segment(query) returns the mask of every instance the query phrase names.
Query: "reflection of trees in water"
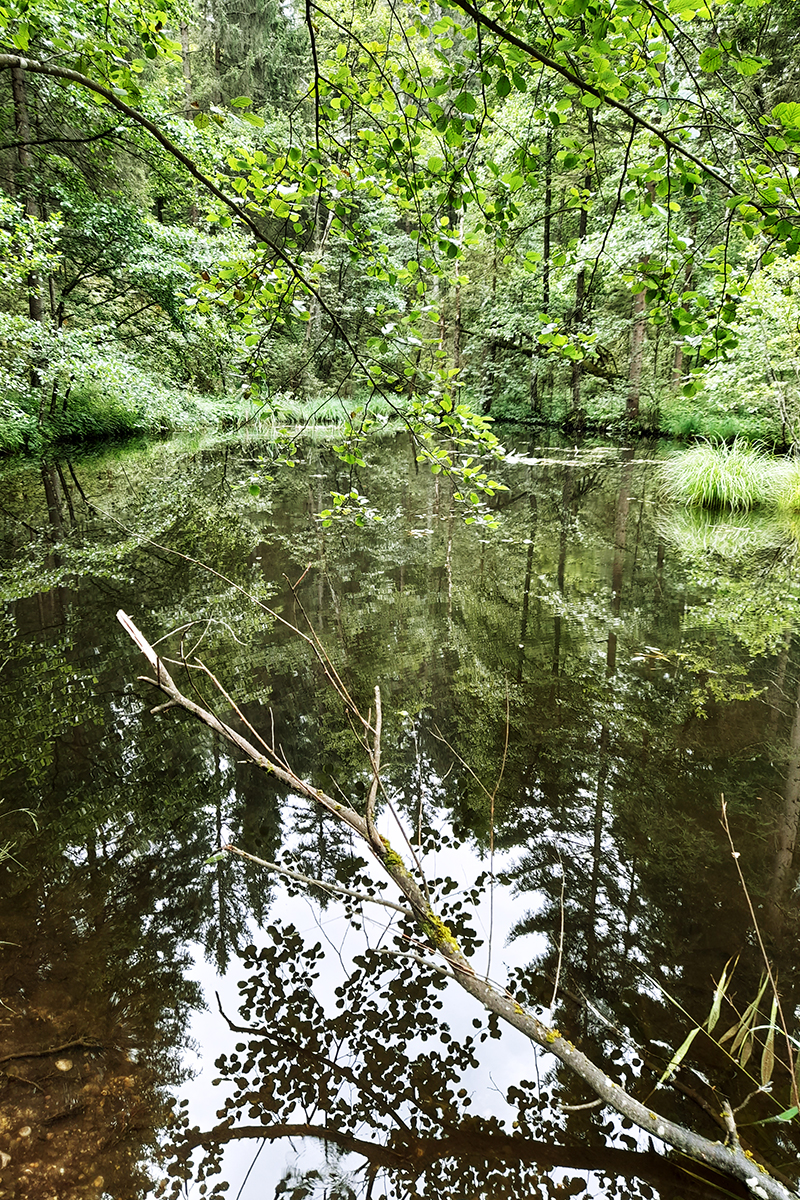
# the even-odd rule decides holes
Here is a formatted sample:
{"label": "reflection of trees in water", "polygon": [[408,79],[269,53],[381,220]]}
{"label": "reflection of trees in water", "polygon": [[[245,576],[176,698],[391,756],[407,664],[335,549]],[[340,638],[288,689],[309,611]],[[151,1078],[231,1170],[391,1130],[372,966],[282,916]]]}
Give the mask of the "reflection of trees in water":
{"label": "reflection of trees in water", "polygon": [[[189,1011],[203,1001],[186,976],[192,962],[185,945],[195,940],[224,967],[232,950],[250,940],[250,920],[260,918],[270,897],[262,882],[223,863],[205,873],[198,866],[219,842],[221,828],[259,830],[262,845],[270,850],[276,834],[276,816],[264,810],[250,774],[201,738],[165,745],[160,728],[130,692],[128,666],[107,638],[115,602],[134,589],[138,604],[165,604],[166,622],[187,577],[187,571],[138,553],[133,539],[126,561],[118,556],[119,531],[105,529],[91,546],[95,518],[70,490],[64,470],[42,468],[40,490],[24,495],[25,523],[8,521],[3,531],[11,565],[4,583],[19,599],[3,612],[1,656],[5,702],[0,713],[0,765],[5,803],[2,835],[14,841],[16,862],[7,865],[2,883],[4,946],[0,947],[0,1083],[2,1102],[0,1189],[24,1197],[142,1196],[149,1190],[146,1160],[167,1117],[167,1089],[183,1077],[181,1060]],[[214,536],[214,516],[195,499],[174,506],[171,520],[177,536],[190,541]],[[160,510],[156,497],[134,490],[129,499],[139,515]],[[236,560],[240,559],[235,522],[216,523]],[[57,582],[89,567],[97,574],[68,589]],[[161,502],[161,517],[182,491],[177,484]],[[201,601],[214,616],[214,598],[204,586]],[[29,563],[23,553],[26,543],[40,556]],[[109,490],[102,501],[113,505],[117,497]]]}
{"label": "reflection of trees in water", "polygon": [[107,1192],[121,1198],[142,1196],[147,1188],[147,1173],[142,1164],[144,1148],[154,1144],[156,1130],[166,1117],[166,1087],[182,1078],[178,1050],[188,1009],[199,1001],[194,987],[183,979],[188,962],[168,924],[158,914],[162,888],[155,862],[143,857],[126,866],[120,847],[109,855],[95,852],[76,865],[67,855],[59,862],[23,858],[24,873],[15,875],[12,902],[6,904],[3,926],[7,944],[0,960],[0,1090],[2,1097],[0,1147],[8,1157],[0,1174],[9,1195],[76,1197]]}
{"label": "reflection of trees in water", "polygon": [[[227,1144],[247,1140],[313,1140],[325,1148],[330,1182],[345,1177],[345,1195],[420,1197],[436,1194],[446,1197],[489,1196],[511,1200],[572,1194],[585,1190],[587,1170],[602,1178],[612,1195],[649,1197],[655,1185],[663,1197],[707,1197],[712,1176],[692,1165],[690,1173],[655,1151],[587,1144],[583,1127],[573,1131],[554,1105],[556,1094],[543,1062],[541,1079],[512,1086],[500,1107],[502,1116],[472,1113],[471,1071],[486,1068],[497,1024],[475,1019],[480,1032],[454,1038],[441,1014],[445,984],[438,974],[409,965],[398,969],[385,954],[371,949],[357,956],[335,989],[335,997],[327,1008],[316,993],[322,949],[308,944],[293,927],[273,924],[263,948],[249,947],[242,964],[250,974],[241,987],[241,1013],[227,1015],[231,1030],[241,1038],[234,1051],[217,1060],[223,1087],[218,1125],[212,1129],[179,1128],[172,1149],[172,1195],[178,1197],[186,1180],[213,1182]],[[315,1176],[294,1176],[290,1193],[298,1198],[314,1195]],[[406,950],[411,927],[391,939],[396,948]],[[727,1181],[728,1194],[745,1195]]]}
{"label": "reflection of trees in water", "polygon": [[[535,545],[530,516],[524,516],[525,556],[480,556],[480,572],[455,558],[453,604],[448,603],[446,635],[430,648],[420,641],[420,684],[416,696],[406,674],[399,695],[414,719],[417,750],[394,756],[391,779],[410,818],[419,798],[419,774],[428,774],[428,793],[451,805],[459,829],[487,832],[487,800],[429,730],[433,721],[489,788],[496,775],[505,736],[505,679],[511,678],[511,750],[497,807],[499,845],[526,847],[512,878],[519,888],[545,894],[545,905],[519,929],[545,933],[552,948],[529,979],[530,993],[544,1001],[551,994],[560,914],[560,857],[567,871],[562,1009],[568,1029],[580,1029],[612,1058],[620,1058],[619,1042],[593,1016],[583,997],[600,1006],[647,1048],[647,1065],[639,1068],[640,1085],[648,1091],[686,1032],[686,1018],[642,979],[644,970],[659,979],[700,1021],[707,1015],[713,984],[729,955],[742,953],[736,993],[744,1005],[756,991],[760,966],[748,947],[748,915],[718,825],[719,793],[732,798],[755,888],[764,866],[758,797],[773,776],[765,736],[770,714],[758,700],[725,701],[746,693],[735,665],[743,634],[764,644],[759,614],[743,629],[739,619],[746,585],[731,584],[733,612],[722,607],[709,649],[711,664],[679,658],[684,584],[663,540],[648,537],[642,494],[632,494],[632,463],[623,463],[616,492],[604,491],[614,536],[604,558],[606,601],[584,564],[599,552],[588,544],[587,522],[580,506],[584,491],[570,470],[561,473],[561,506],[551,509],[546,494],[536,506]],[[749,1087],[710,1046],[697,1043],[693,1052],[739,1099]],[[347,645],[350,669],[375,677],[380,625],[373,619],[366,631],[367,651],[357,656],[353,637]],[[714,1107],[713,1091],[687,1069],[675,1104],[679,1120],[686,1105]],[[552,548],[556,549],[553,594],[531,601],[531,582]],[[513,595],[513,564],[520,570],[524,610],[523,643],[530,630],[533,643],[527,662],[518,645],[519,611]],[[644,664],[632,663],[633,653],[652,641],[667,651]],[[788,958],[781,970],[787,994],[793,994],[796,967]],[[339,608],[337,637],[346,637],[348,613]],[[737,723],[733,736],[723,736],[732,714]],[[756,1145],[769,1143],[758,1129],[750,1135]],[[545,690],[548,628],[552,638]],[[770,590],[781,590],[781,578],[772,578]],[[772,1110],[751,1109],[753,1119]],[[701,702],[703,721],[693,715]]]}
{"label": "reflection of trees in water", "polygon": [[[202,457],[151,496],[144,469],[113,495],[116,513],[146,517],[154,531],[248,583],[298,577],[311,559],[323,565],[302,594],[315,625],[329,639],[356,695],[369,696],[378,677],[384,690],[391,793],[413,826],[446,802],[458,830],[485,842],[489,824],[487,799],[446,748],[450,743],[491,790],[503,752],[507,691],[511,724],[509,757],[496,805],[496,844],[520,852],[510,879],[520,892],[544,896],[544,905],[524,927],[545,933],[550,948],[523,981],[530,994],[550,1001],[561,913],[559,860],[566,868],[564,964],[559,1019],[631,1073],[619,1043],[586,1006],[584,994],[647,1047],[655,1068],[684,1037],[686,1020],[642,983],[641,968],[663,980],[695,1017],[706,1016],[713,983],[728,955],[744,948],[737,993],[745,1004],[756,990],[758,968],[745,944],[747,919],[717,824],[718,793],[725,790],[754,892],[768,893],[786,930],[794,878],[795,801],[768,760],[785,758],[795,712],[792,654],[774,666],[775,696],[792,693],[782,711],[758,701],[724,702],[734,656],[749,644],[754,658],[766,611],[787,603],[780,561],[767,577],[721,579],[716,616],[698,638],[709,662],[695,670],[676,656],[688,647],[681,616],[686,600],[706,595],[704,575],[688,590],[674,547],[654,537],[640,477],[629,462],[603,470],[570,465],[531,469],[504,515],[503,538],[481,542],[453,521],[447,483],[406,477],[406,465],[390,464],[384,488],[402,515],[369,532],[310,528],[294,494],[308,488],[299,478],[275,484],[272,515],[238,508],[226,487],[201,483],[220,474],[216,463]],[[117,604],[150,608],[164,631],[193,612],[233,621],[242,646],[219,633],[203,647],[218,656],[254,724],[269,721],[263,695],[275,695],[278,738],[292,760],[324,783],[335,778],[358,804],[368,787],[358,745],[333,708],[318,670],[276,635],[269,642],[249,610],[184,566],[132,546],[123,561],[113,558],[116,534],[106,533],[94,560],[95,583],[80,590],[52,589],[16,605],[21,624],[47,639],[33,657],[7,666],[23,715],[36,713],[36,744],[23,763],[8,712],[2,738],[11,767],[35,789],[42,825],[35,871],[98,859],[101,880],[113,880],[113,866],[138,895],[134,863],[152,863],[151,903],[176,941],[197,937],[221,965],[230,949],[250,939],[247,919],[267,913],[263,881],[223,862],[202,873],[196,867],[231,826],[249,849],[270,857],[284,826],[295,829],[285,801],[204,737],[189,733],[181,750],[124,690],[119,652],[105,649],[102,670],[85,658]],[[421,1151],[428,1181],[461,1197],[500,1170],[495,1194],[535,1194],[538,1186],[531,1163],[490,1167],[441,1160],[463,1135],[496,1137],[491,1153],[505,1163],[513,1131],[480,1130],[461,1109],[456,1089],[454,1114],[427,1116],[410,1153]],[[82,502],[64,469],[39,482],[45,570],[67,571],[58,555],[71,554],[73,569],[93,567],[74,534],[90,538]],[[355,870],[346,837],[332,848],[322,821],[306,816],[296,829],[299,864],[318,876],[323,852],[347,881]],[[160,983],[164,1011],[178,983],[137,945],[146,943],[145,909],[133,905],[124,954]],[[572,1115],[561,1161],[578,1169],[578,1135],[589,1144],[620,1136],[590,1113]],[[563,1131],[538,1121],[532,1090],[520,1107],[537,1150]],[[698,1042],[702,1066],[727,1086],[732,1073]],[[51,711],[44,716],[34,691],[37,672],[53,684]],[[663,646],[668,664],[632,663],[643,644]],[[781,983],[792,997],[798,973],[790,953],[781,964]],[[547,1084],[555,1098],[583,1100],[558,1077]],[[779,837],[773,860],[764,831],[778,817]],[[320,497],[344,480],[330,476],[314,485]],[[105,1030],[98,984],[94,1024]],[[641,1066],[637,1076],[646,1093],[654,1078]],[[76,469],[90,499],[93,476]],[[795,1154],[789,1129],[783,1132],[787,1159]],[[54,906],[57,893],[42,891],[39,903]],[[91,703],[92,722],[72,728]],[[758,588],[758,617],[745,608]],[[694,716],[699,688],[706,719]],[[67,943],[81,962],[76,931]],[[706,685],[722,680],[716,700]],[[397,1178],[414,1178],[407,1161]]]}

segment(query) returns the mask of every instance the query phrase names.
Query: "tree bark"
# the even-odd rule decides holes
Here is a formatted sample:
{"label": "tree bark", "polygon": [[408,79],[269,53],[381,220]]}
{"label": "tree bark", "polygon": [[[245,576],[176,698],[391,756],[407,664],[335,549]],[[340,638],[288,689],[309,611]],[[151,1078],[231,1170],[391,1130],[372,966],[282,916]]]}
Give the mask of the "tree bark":
{"label": "tree bark", "polygon": [[[17,160],[19,168],[16,189],[23,199],[26,216],[34,220],[40,215],[34,188],[30,121],[25,72],[20,65],[11,68],[11,82],[16,134],[18,141]],[[30,319],[39,324],[43,323],[43,305],[42,282],[37,272],[31,271],[26,278],[28,294],[28,310]],[[43,389],[42,361],[31,365],[29,378],[31,389]],[[44,394],[43,390],[39,407],[39,421],[43,417]]]}

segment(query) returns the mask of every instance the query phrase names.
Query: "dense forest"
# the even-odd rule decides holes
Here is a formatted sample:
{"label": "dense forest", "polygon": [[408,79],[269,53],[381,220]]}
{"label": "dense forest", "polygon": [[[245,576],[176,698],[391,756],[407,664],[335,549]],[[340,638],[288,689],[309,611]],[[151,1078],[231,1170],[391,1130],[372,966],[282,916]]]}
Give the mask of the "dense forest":
{"label": "dense forest", "polygon": [[673,433],[746,434],[780,446],[796,440],[798,420],[798,194],[800,19],[792,0],[534,0],[527,4],[405,3],[148,0],[16,0],[0,9],[3,78],[0,220],[0,446],[34,449],[49,439],[76,439],[264,418],[280,425],[309,415],[346,422],[345,455],[359,456],[358,439],[373,421],[399,417],[415,429],[427,459],[451,454],[436,437],[487,438],[485,416],[598,429],[637,427]]}
{"label": "dense forest", "polygon": [[[800,1152],[798,878],[800,827],[799,457],[800,229],[800,7],[787,0],[41,0],[7,0],[0,12],[0,453],[6,456],[0,517],[4,928],[0,958],[0,1195],[127,1200],[188,1194],[384,1200],[606,1196],[796,1200]],[[317,1160],[283,1159],[280,1143],[320,1146]],[[120,439],[210,428],[204,437]],[[194,1041],[204,1003],[217,1028]],[[655,434],[696,443],[673,456]]]}

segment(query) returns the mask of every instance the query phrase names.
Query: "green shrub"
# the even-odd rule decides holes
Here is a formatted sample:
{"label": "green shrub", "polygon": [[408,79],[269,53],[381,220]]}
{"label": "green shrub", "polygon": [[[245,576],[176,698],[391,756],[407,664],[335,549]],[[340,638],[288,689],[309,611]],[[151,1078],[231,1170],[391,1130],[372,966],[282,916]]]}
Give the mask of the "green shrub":
{"label": "green shrub", "polygon": [[664,492],[670,499],[692,507],[746,511],[763,504],[774,503],[776,494],[776,477],[775,464],[759,445],[751,445],[737,437],[732,443],[703,439],[690,448],[671,457],[662,464],[661,479]]}

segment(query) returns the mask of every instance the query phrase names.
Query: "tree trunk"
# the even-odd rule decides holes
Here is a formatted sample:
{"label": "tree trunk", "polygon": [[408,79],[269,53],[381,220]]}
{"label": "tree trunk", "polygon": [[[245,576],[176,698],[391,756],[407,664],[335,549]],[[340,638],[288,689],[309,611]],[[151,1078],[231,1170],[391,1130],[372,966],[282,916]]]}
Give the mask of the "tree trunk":
{"label": "tree trunk", "polygon": [[194,114],[193,105],[193,94],[189,37],[188,25],[183,22],[180,26],[180,32],[182,63],[182,71],[184,83],[184,114],[187,120],[192,120]]}
{"label": "tree trunk", "polygon": [[[35,194],[32,173],[31,136],[25,72],[20,67],[11,67],[11,77],[16,133],[18,141],[17,161],[20,169],[17,184],[17,192],[23,197],[26,216],[36,219],[40,214]],[[38,274],[32,272],[27,276],[29,313],[31,319],[41,323],[43,318],[42,288]],[[32,386],[41,386],[41,378]]]}
{"label": "tree trunk", "polygon": [[542,301],[543,311],[545,315],[549,314],[550,300],[550,270],[551,248],[552,196],[552,163],[553,143],[552,130],[548,130],[546,138],[545,153],[545,182],[544,205],[543,250]]}
{"label": "tree trunk", "polygon": [[[674,391],[682,385],[684,370],[684,352],[683,343],[679,342],[675,347],[671,384]],[[687,258],[684,270],[684,291],[691,290],[693,275],[693,252]],[[692,238],[692,251],[696,233],[698,221],[698,213],[695,209],[690,215],[690,227]]]}
{"label": "tree trunk", "polygon": [[626,404],[626,419],[631,422],[638,422],[639,416],[646,316],[646,294],[644,290],[633,296],[633,319],[631,332],[629,376],[629,386]]}
{"label": "tree trunk", "polygon": [[[182,63],[182,71],[184,83],[184,115],[187,121],[192,121],[197,108],[194,103],[191,67],[191,53],[189,39],[189,31],[186,23],[181,23],[180,32]],[[194,227],[198,222],[198,209],[196,201],[196,186],[192,183],[192,193],[188,216],[189,224]]]}
{"label": "tree trunk", "polygon": [[[459,259],[456,267],[457,273],[455,287],[455,314],[454,337],[454,367],[460,370],[462,363],[462,314],[461,303],[462,299],[461,276],[460,272],[461,264]],[[464,225],[464,212],[462,211],[458,227],[459,237],[459,246],[463,245]]]}
{"label": "tree trunk", "polygon": [[[550,272],[551,266],[552,220],[552,169],[553,139],[552,130],[549,129],[546,136],[545,147],[545,179],[542,266],[542,312],[545,316],[549,315],[551,283]],[[540,360],[535,353],[531,358],[531,383],[530,388],[531,408],[535,415],[540,415],[542,406],[541,401],[543,389],[539,383]]]}
{"label": "tree trunk", "polygon": [[779,937],[782,932],[784,923],[784,910],[794,884],[793,866],[800,819],[800,687],[794,709],[782,804],[774,839],[774,853],[772,879],[766,903],[766,914],[767,926],[773,937]]}
{"label": "tree trunk", "polygon": [[[571,412],[572,420],[580,427],[583,423],[583,414],[581,400],[582,363],[573,360],[571,371]],[[586,303],[586,268],[582,264],[576,279],[575,304],[573,326],[577,331],[583,321]],[[587,231],[587,210],[584,205],[580,210],[578,237],[581,250]],[[591,177],[588,173],[584,181],[584,186],[587,191],[591,185]]]}

